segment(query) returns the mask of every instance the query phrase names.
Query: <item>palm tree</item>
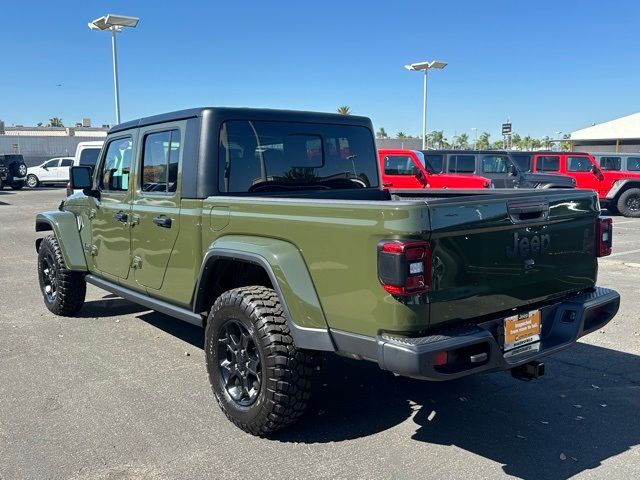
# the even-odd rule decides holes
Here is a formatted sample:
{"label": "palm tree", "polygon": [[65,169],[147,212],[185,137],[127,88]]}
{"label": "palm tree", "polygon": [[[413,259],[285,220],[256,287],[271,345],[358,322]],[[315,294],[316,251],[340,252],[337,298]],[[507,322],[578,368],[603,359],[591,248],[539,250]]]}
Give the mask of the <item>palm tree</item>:
{"label": "palm tree", "polygon": [[550,137],[546,136],[542,138],[541,142],[545,149],[550,149],[553,143]]}
{"label": "palm tree", "polygon": [[454,144],[457,148],[462,149],[467,149],[469,145],[468,142],[469,141],[468,134],[464,133],[461,133],[461,134],[454,137]]}
{"label": "palm tree", "polygon": [[572,146],[572,144],[570,140],[571,136],[570,134],[564,134],[563,136],[563,140],[560,144],[560,149],[563,151],[570,151]]}
{"label": "palm tree", "polygon": [[49,123],[48,126],[51,127],[64,127],[63,123],[61,118],[57,117],[53,117],[49,119]]}
{"label": "palm tree", "polygon": [[401,131],[396,134],[396,138],[400,139],[404,139],[409,138],[404,132]]}
{"label": "palm tree", "polygon": [[384,127],[380,127],[380,128],[376,134],[376,137],[380,139],[384,139],[388,138],[388,135],[385,130]]}
{"label": "palm tree", "polygon": [[445,142],[444,133],[443,131],[432,131],[432,132],[428,134],[428,139],[432,146],[438,146],[438,148],[442,149]]}
{"label": "palm tree", "polygon": [[345,105],[341,106],[340,105],[337,109],[337,113],[339,114],[346,115],[350,115],[351,113],[350,107]]}
{"label": "palm tree", "polygon": [[476,148],[481,150],[485,150],[489,148],[490,144],[490,133],[486,132],[484,132],[477,138]]}

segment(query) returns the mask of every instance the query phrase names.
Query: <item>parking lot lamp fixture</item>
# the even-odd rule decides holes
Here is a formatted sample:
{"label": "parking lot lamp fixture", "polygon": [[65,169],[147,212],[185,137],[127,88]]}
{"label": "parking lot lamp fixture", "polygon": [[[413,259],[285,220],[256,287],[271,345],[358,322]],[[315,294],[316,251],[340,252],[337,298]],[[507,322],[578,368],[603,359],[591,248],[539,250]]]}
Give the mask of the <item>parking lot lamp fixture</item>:
{"label": "parking lot lamp fixture", "polygon": [[405,65],[404,68],[410,71],[424,71],[423,84],[423,116],[422,139],[422,149],[426,149],[427,145],[426,117],[427,93],[427,81],[428,71],[432,69],[442,69],[446,67],[447,63],[442,61],[435,60],[431,61],[427,61],[415,63],[409,65]]}
{"label": "parking lot lamp fixture", "polygon": [[116,34],[122,31],[123,27],[135,28],[139,22],[139,18],[135,17],[121,15],[107,14],[88,23],[89,28],[93,30],[111,31],[112,37],[112,54],[114,81],[115,102],[116,116],[116,124],[120,124],[120,112],[119,89],[118,77],[117,60]]}

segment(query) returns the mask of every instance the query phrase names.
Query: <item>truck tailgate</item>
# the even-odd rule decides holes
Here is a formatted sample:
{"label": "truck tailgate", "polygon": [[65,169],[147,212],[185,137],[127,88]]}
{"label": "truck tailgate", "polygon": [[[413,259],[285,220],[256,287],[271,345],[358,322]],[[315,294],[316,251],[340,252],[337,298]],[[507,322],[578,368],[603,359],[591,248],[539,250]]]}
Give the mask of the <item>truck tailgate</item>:
{"label": "truck tailgate", "polygon": [[432,290],[430,294],[430,328],[462,320],[479,320],[527,305],[548,301],[595,285],[597,266],[594,242],[596,220],[599,214],[597,199],[593,192],[582,190],[571,191],[563,190],[557,192],[549,191],[527,192],[496,198],[452,199],[430,203],[432,260]]}

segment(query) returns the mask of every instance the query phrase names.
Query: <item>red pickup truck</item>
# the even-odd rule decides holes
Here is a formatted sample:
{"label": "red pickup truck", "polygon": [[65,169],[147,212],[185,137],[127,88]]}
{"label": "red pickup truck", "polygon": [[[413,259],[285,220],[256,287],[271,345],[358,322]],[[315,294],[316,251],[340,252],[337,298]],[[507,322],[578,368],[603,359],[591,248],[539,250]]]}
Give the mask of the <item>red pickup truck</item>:
{"label": "red pickup truck", "polygon": [[628,172],[605,170],[601,169],[592,154],[581,152],[513,152],[512,156],[523,170],[535,172],[558,173],[570,176],[575,179],[577,188],[591,189],[597,192],[601,206],[614,213],[619,213],[627,217],[640,217],[640,172]]}
{"label": "red pickup truck", "polygon": [[379,149],[378,154],[383,188],[405,189],[438,188],[472,189],[489,188],[493,185],[490,179],[476,175],[446,174],[435,174],[428,172],[423,153],[415,150],[393,149]]}

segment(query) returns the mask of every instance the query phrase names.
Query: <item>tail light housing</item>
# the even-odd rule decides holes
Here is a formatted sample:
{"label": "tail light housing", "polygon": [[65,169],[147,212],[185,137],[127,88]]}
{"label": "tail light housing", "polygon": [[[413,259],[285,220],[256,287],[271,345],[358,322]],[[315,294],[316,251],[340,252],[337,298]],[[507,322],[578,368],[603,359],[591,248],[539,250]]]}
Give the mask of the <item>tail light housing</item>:
{"label": "tail light housing", "polygon": [[416,295],[429,291],[431,286],[431,245],[425,241],[409,241],[391,240],[381,242],[378,247],[378,274],[379,280],[385,290],[393,295],[404,296]]}
{"label": "tail light housing", "polygon": [[596,252],[598,257],[602,257],[610,255],[612,250],[612,218],[598,218],[596,225]]}
{"label": "tail light housing", "polygon": [[66,186],[66,196],[68,197],[72,195],[73,193],[73,189],[71,188],[71,184],[69,181]]}

